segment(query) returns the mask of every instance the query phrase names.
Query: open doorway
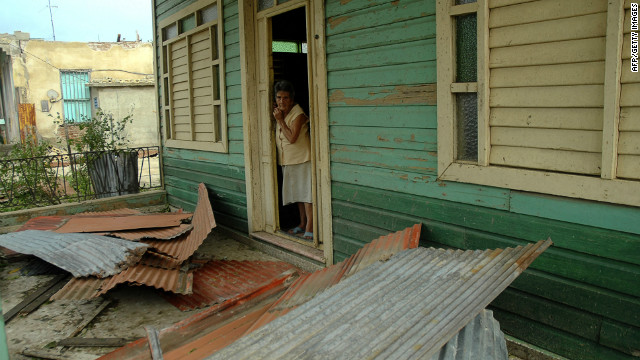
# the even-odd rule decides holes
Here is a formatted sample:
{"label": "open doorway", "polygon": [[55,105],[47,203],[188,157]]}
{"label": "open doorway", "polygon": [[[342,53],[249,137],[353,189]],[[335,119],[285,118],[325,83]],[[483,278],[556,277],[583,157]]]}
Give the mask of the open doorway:
{"label": "open doorway", "polygon": [[[273,16],[271,20],[271,37],[272,41],[271,52],[271,58],[273,73],[273,84],[285,80],[291,82],[295,89],[295,102],[301,106],[305,113],[309,117],[309,89],[307,28],[305,6]],[[296,227],[299,222],[298,204],[283,205],[282,196],[282,185],[283,179],[281,166],[277,165],[277,170],[278,216],[278,228],[280,233],[289,236],[287,230]]]}

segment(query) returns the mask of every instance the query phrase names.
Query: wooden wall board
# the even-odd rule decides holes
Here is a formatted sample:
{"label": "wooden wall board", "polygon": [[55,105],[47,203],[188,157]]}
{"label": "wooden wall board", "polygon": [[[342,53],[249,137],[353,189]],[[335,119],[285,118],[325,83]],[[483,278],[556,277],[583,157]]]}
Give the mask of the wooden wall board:
{"label": "wooden wall board", "polygon": [[[602,130],[603,124],[603,108],[492,108],[490,115],[490,126],[520,127],[545,128],[570,129]],[[640,120],[638,125],[640,128]]]}
{"label": "wooden wall board", "polygon": [[501,165],[515,167],[522,167],[530,169],[537,169],[568,173],[600,175],[601,153],[595,153],[571,151],[502,146],[497,145],[492,147],[490,158],[490,163],[494,165]]}
{"label": "wooden wall board", "polygon": [[491,145],[515,146],[533,148],[589,152],[600,152],[602,147],[602,131],[563,129],[543,129],[527,128],[505,127],[494,127],[491,128]]}
{"label": "wooden wall board", "polygon": [[330,132],[331,144],[368,146],[372,147],[402,149],[422,151],[436,151],[436,136],[435,129],[405,128],[386,128],[338,126],[332,126]]}
{"label": "wooden wall board", "polygon": [[560,41],[576,39],[601,37],[605,35],[607,17],[606,12],[596,13],[573,17],[540,21],[531,23],[517,24],[491,29],[489,37],[490,41],[490,48]]}
{"label": "wooden wall board", "polygon": [[398,85],[417,85],[427,83],[434,83],[436,80],[434,75],[436,66],[435,61],[426,61],[413,63],[362,68],[330,72],[327,79],[330,88],[337,89],[385,86]]}
{"label": "wooden wall board", "polygon": [[531,321],[528,319],[509,312],[503,311],[497,308],[490,307],[494,314],[494,316],[499,322],[502,330],[505,334],[513,336],[520,339],[527,339],[527,342],[535,344],[544,344],[545,349],[561,355],[565,357],[584,360],[605,360],[632,359],[632,357],[621,352],[601,346],[597,343],[556,329],[546,325]]}
{"label": "wooden wall board", "polygon": [[327,60],[329,60],[332,54],[344,52],[359,49],[370,48],[387,45],[391,43],[400,43],[432,38],[435,38],[436,28],[435,16],[428,16],[390,24],[378,27],[375,32],[368,29],[364,29],[342,34],[334,35],[328,38],[327,45]]}
{"label": "wooden wall board", "polygon": [[410,105],[436,105],[436,86],[432,83],[428,84],[387,86],[359,88],[341,89],[334,89],[329,91],[329,106],[377,106]]}
{"label": "wooden wall board", "polygon": [[580,200],[516,191],[511,191],[510,211],[516,213],[584,225],[625,232],[640,235],[640,222],[636,221],[640,218],[640,209],[633,207],[625,207],[597,202],[587,202]]}
{"label": "wooden wall board", "polygon": [[582,39],[536,44],[512,46],[492,49],[489,64],[491,68],[520,66],[527,66],[566,63],[572,63],[596,61],[603,61],[605,57],[605,37],[598,37],[596,38]]}
{"label": "wooden wall board", "polygon": [[534,66],[512,67],[500,68],[492,69],[490,77],[490,88],[497,88],[525,87],[534,86],[555,86],[604,84],[604,61],[564,64],[557,64]]}
{"label": "wooden wall board", "polygon": [[437,125],[437,111],[436,106],[430,105],[415,105],[413,106],[388,106],[366,107],[358,107],[338,106],[329,108],[329,122],[331,126],[382,127],[392,125],[399,128],[413,128],[436,129]]}
{"label": "wooden wall board", "polygon": [[640,328],[628,326],[627,325],[611,321],[603,321],[600,333],[600,343],[604,345],[618,350],[628,354],[631,354],[637,357],[640,350]]}
{"label": "wooden wall board", "polygon": [[329,36],[349,32],[366,28],[372,28],[380,26],[404,21],[419,17],[425,17],[431,15],[435,15],[435,2],[426,2],[419,0],[401,0],[396,2],[385,3],[381,5],[351,12],[347,14],[339,14],[327,18],[326,35]]}
{"label": "wooden wall board", "polygon": [[495,88],[491,90],[490,99],[490,107],[496,107],[576,107],[580,108],[599,107],[603,106],[604,98],[604,85],[574,85],[572,86],[550,86],[528,87],[500,88]]}
{"label": "wooden wall board", "polygon": [[607,12],[607,3],[599,0],[565,0],[561,1],[551,0],[541,0],[533,2],[524,2],[510,6],[492,9],[489,26],[491,28],[556,19],[565,18],[603,12]]}
{"label": "wooden wall board", "polygon": [[600,335],[600,328],[602,324],[602,317],[537,296],[516,289],[508,288],[493,301],[490,305],[504,311],[508,311],[529,319],[579,336],[593,341],[597,341]]}
{"label": "wooden wall board", "polygon": [[640,156],[626,155],[618,155],[618,163],[617,176],[621,178],[636,179],[640,179]]}
{"label": "wooden wall board", "polygon": [[[632,264],[640,265],[640,254],[637,250],[640,245],[640,239],[637,235],[557,220],[541,218],[504,211],[477,207],[472,204],[457,203],[440,199],[423,197],[418,195],[387,191],[383,189],[368,188],[358,184],[338,183],[336,179],[331,190],[335,200],[347,201],[375,208],[403,214],[414,214],[422,218],[485,232],[507,236],[533,242],[551,237],[557,247]],[[585,209],[589,209],[589,202],[584,202]]]}
{"label": "wooden wall board", "polygon": [[381,148],[361,146],[332,145],[331,150],[331,163],[338,163],[352,164],[364,166],[376,167],[427,174],[436,175],[437,163],[437,156],[435,152],[429,152],[410,150]]}
{"label": "wooden wall board", "polygon": [[202,182],[210,186],[214,189],[218,188],[222,188],[238,192],[244,192],[244,182],[233,180],[212,174],[193,171],[192,169],[185,169],[174,167],[166,167],[165,170],[166,176],[171,176],[181,178],[186,180]]}
{"label": "wooden wall board", "polygon": [[435,39],[432,38],[428,39],[422,39],[410,42],[392,43],[372,48],[357,49],[352,51],[332,54],[327,58],[327,69],[331,72],[341,70],[402,64],[430,61],[436,59]]}
{"label": "wooden wall board", "polygon": [[244,173],[244,169],[233,166],[229,166],[224,160],[228,160],[228,157],[218,153],[195,151],[183,149],[167,148],[165,151],[166,158],[164,160],[166,165],[174,164],[177,168],[181,164],[190,164],[186,166],[181,166],[191,170],[204,169],[204,171],[221,176],[244,181],[245,177]]}
{"label": "wooden wall board", "polygon": [[[231,203],[239,205],[246,205],[247,203],[246,194],[239,192],[218,187],[214,189],[209,185],[209,194],[212,202],[219,201]],[[195,181],[187,180],[167,175],[165,183],[172,186],[172,187],[191,192],[197,191],[199,184]]]}

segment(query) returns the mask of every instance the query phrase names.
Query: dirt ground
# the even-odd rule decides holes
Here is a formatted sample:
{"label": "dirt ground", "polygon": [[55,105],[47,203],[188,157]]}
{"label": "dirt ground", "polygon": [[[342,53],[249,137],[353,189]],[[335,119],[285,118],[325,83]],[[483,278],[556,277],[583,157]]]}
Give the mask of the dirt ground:
{"label": "dirt ground", "polygon": [[[91,317],[104,301],[111,301],[77,336],[87,338],[129,338],[134,339],[146,336],[145,326],[151,326],[159,330],[165,328],[202,310],[181,311],[169,303],[160,295],[159,290],[144,286],[136,286],[120,285],[101,298],[89,300],[67,300],[51,301],[42,305],[35,311],[25,316],[15,316],[6,326],[6,335],[11,359],[20,360],[34,358],[22,354],[24,350],[50,353],[62,359],[90,360],[112,351],[115,347],[73,347],[63,348],[54,346],[56,341],[66,338],[86,319]],[[2,300],[2,310],[4,314],[19,303],[40,285],[50,281],[55,275],[26,276],[20,274],[20,269],[26,266],[28,261],[24,259],[19,261],[0,264],[0,296]],[[278,260],[222,235],[214,229],[212,233],[194,255],[200,258],[211,259],[279,261]]]}

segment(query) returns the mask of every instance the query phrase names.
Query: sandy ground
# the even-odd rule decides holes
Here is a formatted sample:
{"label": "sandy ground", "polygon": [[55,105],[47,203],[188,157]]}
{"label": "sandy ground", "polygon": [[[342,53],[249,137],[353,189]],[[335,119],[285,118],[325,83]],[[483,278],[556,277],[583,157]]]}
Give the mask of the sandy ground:
{"label": "sandy ground", "polygon": [[[107,299],[111,302],[76,336],[88,338],[138,338],[147,336],[143,326],[151,326],[157,329],[165,328],[202,310],[198,310],[183,312],[164,300],[159,291],[149,287],[120,285],[102,298],[90,300],[74,300],[54,301],[43,304],[35,311],[25,316],[15,316],[6,326],[7,341],[11,359],[19,360],[33,358],[20,354],[26,349],[60,354],[59,358],[84,360],[94,359],[115,349],[103,347],[81,347],[63,348],[54,346],[54,342],[68,337],[84,319],[92,317],[98,307]],[[19,303],[40,285],[52,279],[54,275],[28,276],[21,275],[19,270],[26,265],[27,261],[3,262],[0,269],[0,296],[2,300],[2,311],[5,313]],[[196,257],[210,259],[247,260],[278,260],[221,235],[214,229],[213,233],[208,237],[196,253]]]}

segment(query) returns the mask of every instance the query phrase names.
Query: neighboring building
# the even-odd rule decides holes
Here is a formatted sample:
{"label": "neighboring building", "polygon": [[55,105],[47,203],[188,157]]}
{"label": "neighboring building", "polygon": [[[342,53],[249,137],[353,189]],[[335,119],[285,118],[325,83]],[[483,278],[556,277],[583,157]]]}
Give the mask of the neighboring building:
{"label": "neighboring building", "polygon": [[[563,356],[578,359],[632,359],[640,352],[640,74],[631,72],[630,0],[397,0],[317,0],[193,0],[185,1],[153,0],[165,185],[171,205],[194,209],[198,182],[204,182],[210,191],[218,224],[251,238],[305,254],[322,253],[328,265],[343,260],[373,238],[418,223],[423,223],[423,245],[468,249],[506,247],[551,238],[555,244],[492,303],[494,314],[507,334]],[[284,78],[297,82],[297,98],[308,107],[311,121],[317,243],[306,244],[280,231],[292,225],[281,215],[288,210],[278,206],[278,184],[272,119],[273,81]]]}
{"label": "neighboring building", "polygon": [[[98,108],[119,118],[132,114],[134,121],[129,131],[132,146],[149,146],[158,144],[158,133],[156,109],[156,96],[153,77],[153,44],[138,41],[130,42],[61,42],[30,39],[28,34],[17,32],[13,35],[0,35],[3,47],[10,55],[10,62],[13,100],[2,93],[6,102],[14,104],[13,117],[8,116],[11,129],[9,140],[17,143],[26,132],[34,132],[39,137],[55,142],[63,132],[54,121],[58,115],[70,121],[81,121],[85,118],[94,116]],[[22,134],[15,131],[22,128]]]}

